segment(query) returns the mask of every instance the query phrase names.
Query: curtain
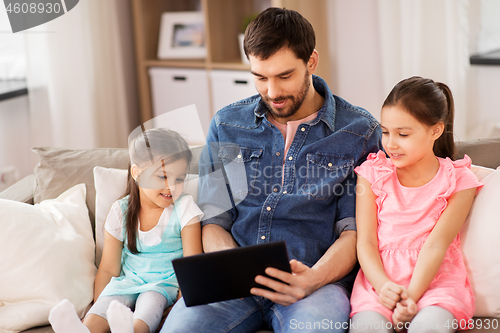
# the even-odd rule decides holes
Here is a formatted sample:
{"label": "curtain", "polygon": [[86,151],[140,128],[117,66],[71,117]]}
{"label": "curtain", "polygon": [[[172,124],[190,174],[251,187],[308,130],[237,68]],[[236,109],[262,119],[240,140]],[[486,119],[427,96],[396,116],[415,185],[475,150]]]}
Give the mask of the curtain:
{"label": "curtain", "polygon": [[379,35],[381,54],[382,78],[383,89],[386,96],[396,83],[405,78],[415,75],[426,77],[446,83],[452,91],[455,101],[455,140],[466,140],[467,71],[469,67],[468,12],[469,0],[378,0]]}
{"label": "curtain", "polygon": [[24,39],[20,36],[11,33],[11,26],[5,8],[0,3],[0,81],[5,80],[24,80],[26,76],[26,67],[24,53],[25,55],[24,44]]}
{"label": "curtain", "polygon": [[131,130],[139,125],[139,114],[135,70],[130,2],[121,0],[88,0],[79,2],[77,6],[59,18],[25,32],[27,60],[27,80],[29,93],[32,146],[49,146],[69,148],[127,147],[127,138]]}

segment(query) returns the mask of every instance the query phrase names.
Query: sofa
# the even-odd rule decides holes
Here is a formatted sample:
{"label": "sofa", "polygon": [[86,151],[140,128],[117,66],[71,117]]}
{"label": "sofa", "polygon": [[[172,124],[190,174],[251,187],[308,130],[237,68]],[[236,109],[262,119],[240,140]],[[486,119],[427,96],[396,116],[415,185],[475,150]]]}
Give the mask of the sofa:
{"label": "sofa", "polygon": [[[26,177],[0,193],[0,223],[3,230],[0,239],[1,260],[0,265],[0,332],[16,332],[45,333],[52,332],[46,318],[51,307],[63,298],[67,298],[74,303],[80,316],[84,315],[92,301],[93,281],[102,251],[102,226],[110,205],[124,192],[128,157],[127,150],[118,148],[77,150],[41,147],[32,149],[39,159],[33,174]],[[500,170],[494,171],[500,164],[500,138],[491,138],[457,143],[459,158],[466,154],[471,157],[476,175],[485,185],[477,195],[470,213],[462,231],[462,248],[476,297],[476,309],[474,321],[470,323],[468,332],[500,332]],[[197,147],[193,149],[194,161],[190,167],[186,190],[196,197],[197,181],[197,162],[201,149]]]}

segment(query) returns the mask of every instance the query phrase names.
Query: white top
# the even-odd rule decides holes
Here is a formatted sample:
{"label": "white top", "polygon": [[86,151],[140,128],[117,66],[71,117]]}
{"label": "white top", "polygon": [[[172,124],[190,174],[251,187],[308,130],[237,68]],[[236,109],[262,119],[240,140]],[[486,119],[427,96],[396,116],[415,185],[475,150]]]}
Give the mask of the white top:
{"label": "white top", "polygon": [[[138,237],[143,244],[147,246],[153,246],[160,243],[164,232],[167,225],[173,212],[174,205],[173,204],[164,209],[156,226],[150,230],[145,232],[140,230],[140,220],[138,226]],[[118,240],[123,242],[123,233],[122,229],[124,226],[122,211],[119,203],[116,201],[111,208],[105,222],[105,230]],[[201,220],[203,213],[196,204],[192,196],[190,195],[185,195],[182,199],[179,204],[178,210],[181,227],[181,231],[194,217],[197,217]]]}

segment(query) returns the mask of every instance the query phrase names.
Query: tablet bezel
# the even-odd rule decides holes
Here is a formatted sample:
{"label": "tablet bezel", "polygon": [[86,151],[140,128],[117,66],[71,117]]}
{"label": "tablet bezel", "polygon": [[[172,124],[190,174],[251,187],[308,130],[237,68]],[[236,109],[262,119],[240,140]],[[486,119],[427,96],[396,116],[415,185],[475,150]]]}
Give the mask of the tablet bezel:
{"label": "tablet bezel", "polygon": [[291,272],[285,241],[279,241],[215,252],[174,259],[172,262],[186,306],[191,306],[251,296],[250,289],[254,287],[267,288],[255,282],[255,276],[260,275],[268,276],[264,273],[267,267],[273,267],[287,272]]}

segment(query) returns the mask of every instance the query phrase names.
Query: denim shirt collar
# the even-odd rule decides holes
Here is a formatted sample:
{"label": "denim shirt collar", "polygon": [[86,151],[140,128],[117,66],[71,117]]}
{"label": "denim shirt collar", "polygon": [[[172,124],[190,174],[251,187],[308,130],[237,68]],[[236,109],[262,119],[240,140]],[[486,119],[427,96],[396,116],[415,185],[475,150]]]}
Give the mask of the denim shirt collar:
{"label": "denim shirt collar", "polygon": [[[333,132],[336,130],[334,125],[335,119],[335,102],[334,97],[325,81],[319,76],[313,75],[313,87],[319,94],[325,98],[325,101],[322,107],[318,112],[317,116],[314,120],[310,122],[311,126],[316,125],[319,121],[323,121],[329,128]],[[260,101],[254,110],[255,118],[255,123],[262,121],[268,111],[268,110],[261,98]]]}

